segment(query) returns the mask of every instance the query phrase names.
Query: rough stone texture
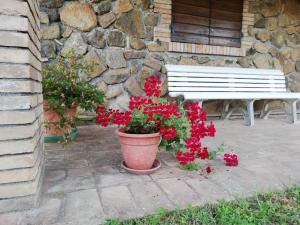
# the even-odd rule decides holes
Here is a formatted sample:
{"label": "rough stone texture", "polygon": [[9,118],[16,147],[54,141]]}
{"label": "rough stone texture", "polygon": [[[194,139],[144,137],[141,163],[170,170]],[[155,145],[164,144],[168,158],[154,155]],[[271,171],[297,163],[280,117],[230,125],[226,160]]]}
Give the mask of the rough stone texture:
{"label": "rough stone texture", "polygon": [[128,12],[133,9],[133,8],[129,0],[117,0],[116,3],[116,9],[117,13],[123,13]]}
{"label": "rough stone texture", "polygon": [[266,47],[263,43],[259,42],[256,42],[253,47],[254,47],[254,48],[257,52],[265,54],[269,52],[268,51],[267,45]]}
{"label": "rough stone texture", "polygon": [[111,1],[109,0],[105,0],[107,1],[103,1],[97,4],[96,8],[95,12],[96,11],[98,15],[102,15],[106,13],[110,12],[112,7],[111,6]]}
{"label": "rough stone texture", "polygon": [[50,23],[51,22],[58,22],[60,18],[58,11],[58,9],[56,8],[51,8],[41,7],[41,11],[45,12],[48,15]]}
{"label": "rough stone texture", "polygon": [[253,61],[254,65],[258,68],[268,68],[269,66],[269,62],[268,58],[264,55],[260,54],[255,54]]}
{"label": "rough stone texture", "polygon": [[143,92],[143,91],[140,87],[135,77],[133,76],[131,76],[125,83],[124,85],[125,87],[131,95],[136,96],[141,96]]}
{"label": "rough stone texture", "polygon": [[115,27],[122,31],[127,33],[131,36],[139,38],[141,38],[145,37],[144,25],[143,24],[140,11],[135,10],[129,11],[131,12],[121,14],[117,19],[115,25]]}
{"label": "rough stone texture", "polygon": [[251,66],[251,63],[252,61],[250,57],[241,57],[238,61],[239,65],[244,68],[247,68]]}
{"label": "rough stone texture", "polygon": [[47,13],[43,12],[40,12],[40,23],[43,24],[49,24],[49,15],[48,17]]}
{"label": "rough stone texture", "polygon": [[143,10],[148,9],[150,7],[151,1],[149,0],[133,0],[134,4],[135,5],[139,8]]}
{"label": "rough stone texture", "polygon": [[116,97],[122,94],[123,90],[121,85],[119,84],[115,85],[112,85],[108,86],[108,88],[105,95],[106,99],[111,99]]}
{"label": "rough stone texture", "polygon": [[286,40],[286,33],[283,31],[276,31],[278,32],[274,32],[272,35],[271,40],[275,47],[276,46],[277,48],[281,48],[284,44]]}
{"label": "rough stone texture", "polygon": [[146,54],[147,53],[140,51],[128,50],[124,52],[124,57],[127,59],[136,59],[145,58]]}
{"label": "rough stone texture", "polygon": [[115,30],[112,31],[108,34],[107,41],[108,46],[121,47],[125,47],[126,41],[126,39],[125,34],[119,31]]}
{"label": "rough stone texture", "polygon": [[161,65],[160,61],[154,59],[149,57],[148,59],[147,57],[144,61],[144,65],[145,65],[156,70],[156,71],[160,71],[161,67]]}
{"label": "rough stone texture", "polygon": [[130,68],[123,68],[121,69],[113,69],[106,72],[103,76],[103,80],[108,84],[113,84],[120,83],[126,80],[130,75]]}
{"label": "rough stone texture", "polygon": [[98,17],[98,20],[101,27],[106,28],[112,24],[116,19],[115,15],[111,12],[108,13]]}
{"label": "rough stone texture", "polygon": [[296,69],[299,73],[300,71],[300,61],[299,59],[296,63]]}
{"label": "rough stone texture", "polygon": [[98,28],[90,32],[87,36],[87,40],[88,44],[89,44],[97,48],[104,48],[106,44],[104,33],[104,31]]}
{"label": "rough stone texture", "polygon": [[144,18],[144,22],[146,26],[156,26],[158,22],[159,17],[155,14],[151,13],[147,13]]}
{"label": "rough stone texture", "polygon": [[271,1],[262,1],[260,8],[261,12],[264,17],[269,17],[276,16],[280,13],[282,6],[282,4],[280,0],[273,0]]}
{"label": "rough stone texture", "polygon": [[48,58],[55,57],[56,53],[56,46],[54,42],[49,40],[45,41],[43,41],[41,48],[41,53],[42,57],[46,57]]}
{"label": "rough stone texture", "polygon": [[89,80],[101,75],[103,72],[107,70],[107,68],[105,64],[102,61],[98,55],[95,50],[91,50],[84,56],[83,60],[86,65],[91,65],[93,66],[93,70],[90,75],[90,77],[80,77],[85,80]]}
{"label": "rough stone texture", "polygon": [[82,31],[89,31],[93,29],[97,24],[97,20],[96,15],[92,8],[89,4],[85,4],[77,2],[72,2],[70,3],[65,5],[63,9],[61,10],[60,14],[60,18],[63,23],[69,26],[77,28]]}
{"label": "rough stone texture", "polygon": [[108,48],[106,51],[105,56],[107,65],[111,68],[114,69],[125,67],[126,67],[126,63],[125,59],[123,55],[123,52],[121,48]]}
{"label": "rough stone texture", "polygon": [[144,49],[146,46],[144,42],[140,39],[135,38],[131,38],[130,45],[131,48],[138,50]]}
{"label": "rough stone texture", "polygon": [[87,50],[87,45],[82,37],[81,33],[77,32],[73,33],[72,33],[68,40],[65,42],[64,46],[61,51],[62,56],[63,55],[68,53],[72,50],[74,50],[75,53],[81,55],[85,54]]}
{"label": "rough stone texture", "polygon": [[278,21],[276,17],[270,17],[272,18],[268,18],[266,22],[266,26],[267,30],[271,31],[275,30],[278,26]]}
{"label": "rough stone texture", "polygon": [[268,31],[259,31],[261,32],[257,32],[255,36],[257,39],[263,41],[261,42],[266,42],[268,39],[269,41],[270,35]]}
{"label": "rough stone texture", "polygon": [[41,7],[54,8],[58,8],[62,6],[64,2],[64,0],[39,0],[39,3]]}
{"label": "rough stone texture", "polygon": [[48,26],[49,25],[45,25],[41,26],[41,31],[42,37],[44,40],[51,39],[55,39],[60,37],[60,29],[58,23],[52,23],[52,24]]}

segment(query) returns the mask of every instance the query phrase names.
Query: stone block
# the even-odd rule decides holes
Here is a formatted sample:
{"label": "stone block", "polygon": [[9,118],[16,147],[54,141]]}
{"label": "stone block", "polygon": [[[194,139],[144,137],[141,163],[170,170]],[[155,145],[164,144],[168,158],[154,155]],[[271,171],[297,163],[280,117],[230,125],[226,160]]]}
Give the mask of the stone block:
{"label": "stone block", "polygon": [[0,129],[0,139],[1,141],[10,140],[23,139],[28,138],[32,138],[35,134],[37,130],[38,130],[40,125],[38,121],[36,120],[33,124],[16,126],[1,126]]}
{"label": "stone block", "polygon": [[41,131],[37,131],[33,138],[27,139],[17,140],[5,141],[1,141],[0,144],[0,155],[10,154],[27,153],[33,152],[37,144],[39,139],[40,139]]}
{"label": "stone block", "polygon": [[32,95],[28,96],[24,95],[6,96],[0,96],[0,110],[16,110],[21,109],[23,110],[33,108],[37,106],[38,104],[42,102],[42,95],[38,94],[36,95]]}
{"label": "stone block", "polygon": [[43,111],[43,109],[42,105],[41,105],[36,108],[28,111],[0,111],[0,124],[3,125],[15,125],[28,124],[33,123],[36,119],[36,118],[40,116]]}
{"label": "stone block", "polygon": [[63,221],[78,220],[85,218],[103,218],[103,210],[96,189],[91,189],[87,190],[84,190],[71,193],[67,194],[66,197],[66,203],[64,211],[65,212],[65,216],[63,217]]}
{"label": "stone block", "polygon": [[35,180],[26,182],[19,182],[15,183],[1,184],[0,187],[0,198],[9,198],[22,197],[36,194],[38,190],[39,185],[42,172],[42,170],[39,170]]}
{"label": "stone block", "polygon": [[171,201],[175,203],[178,207],[183,208],[188,207],[186,206],[191,205],[193,206],[198,205],[199,201],[200,200],[198,196],[183,180],[178,180],[178,178],[171,178],[167,179],[161,179],[156,181],[165,192],[168,196]]}
{"label": "stone block", "polygon": [[5,170],[1,170],[0,173],[0,184],[12,183],[21,182],[31,181],[35,179],[38,174],[41,165],[41,161],[43,164],[43,161],[41,157],[39,157],[34,166],[35,167],[21,169]]}
{"label": "stone block", "polygon": [[29,80],[9,80],[3,79],[0,84],[0,88],[1,92],[8,93],[41,93],[42,91],[42,86],[40,82],[33,81]]}
{"label": "stone block", "polygon": [[122,219],[134,217],[140,217],[144,215],[143,211],[136,205],[130,192],[126,186],[119,186],[115,187],[103,188],[100,193],[100,195],[102,202],[104,211],[106,215],[110,218],[117,218]]}
{"label": "stone block", "polygon": [[174,205],[169,201],[167,197],[157,185],[153,182],[137,182],[129,186],[129,188],[134,197],[134,198],[137,203],[147,214],[152,213],[156,213],[158,208],[173,209],[174,209]]}
{"label": "stone block", "polygon": [[1,47],[0,50],[0,62],[8,63],[12,63],[29,64],[36,68],[37,70],[41,70],[41,64],[39,60],[27,49],[6,48],[5,48]]}
{"label": "stone block", "polygon": [[29,78],[35,80],[41,81],[41,75],[39,71],[35,69],[31,66],[27,65],[13,64],[2,64],[0,68],[0,78]]}
{"label": "stone block", "polygon": [[43,155],[39,152],[42,148],[42,144],[40,143],[41,144],[37,145],[35,151],[31,153],[22,154],[12,155],[4,155],[0,157],[0,161],[1,165],[0,166],[0,170],[7,170],[16,169],[29,168],[34,166],[36,162]]}

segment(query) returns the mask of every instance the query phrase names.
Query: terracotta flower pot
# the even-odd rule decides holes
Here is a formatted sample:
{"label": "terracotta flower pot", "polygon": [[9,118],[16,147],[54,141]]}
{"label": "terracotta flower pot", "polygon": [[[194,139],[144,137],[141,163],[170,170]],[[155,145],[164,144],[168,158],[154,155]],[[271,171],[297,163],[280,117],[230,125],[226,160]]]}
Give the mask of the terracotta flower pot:
{"label": "terracotta flower pot", "polygon": [[[65,129],[62,129],[58,130],[56,126],[53,124],[50,123],[57,122],[60,120],[60,116],[54,111],[51,109],[47,101],[44,101],[43,107],[44,109],[44,120],[46,124],[45,129],[44,131],[46,136],[60,136],[64,135],[65,131],[69,132],[69,134],[72,130],[72,127],[69,127]],[[67,118],[70,119],[74,118],[77,112],[77,106],[74,106],[72,107],[66,111]]]}
{"label": "terracotta flower pot", "polygon": [[119,136],[119,140],[121,145],[121,150],[123,158],[127,167],[132,169],[139,170],[146,170],[151,169],[155,161],[158,150],[158,146],[161,140],[161,137],[159,133],[149,134],[130,134],[124,133],[122,129],[118,129],[115,133]]}

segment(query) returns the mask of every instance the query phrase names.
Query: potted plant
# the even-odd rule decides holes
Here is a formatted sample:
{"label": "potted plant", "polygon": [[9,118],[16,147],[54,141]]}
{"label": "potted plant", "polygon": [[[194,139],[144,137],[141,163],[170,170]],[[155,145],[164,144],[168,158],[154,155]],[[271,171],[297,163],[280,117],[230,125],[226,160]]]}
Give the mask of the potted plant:
{"label": "potted plant", "polygon": [[96,106],[103,103],[104,94],[93,85],[81,80],[80,79],[79,74],[84,73],[88,75],[92,72],[94,65],[84,65],[80,56],[77,55],[73,51],[63,56],[57,56],[53,62],[43,66],[42,75],[43,92],[44,102],[45,137],[45,142],[51,142],[66,141],[75,138],[77,134],[76,123],[76,114],[78,106],[87,111],[95,111]]}
{"label": "potted plant", "polygon": [[173,152],[183,169],[196,169],[198,164],[195,159],[205,159],[209,157],[208,149],[201,145],[201,140],[207,136],[213,137],[215,133],[214,123],[206,124],[206,113],[197,102],[191,103],[178,100],[169,100],[166,98],[159,97],[162,83],[158,76],[150,76],[146,81],[144,87],[146,97],[135,96],[130,98],[129,105],[129,111],[121,112],[119,110],[107,109],[101,105],[97,109],[96,123],[105,127],[110,124],[117,124],[119,127],[116,132],[119,137],[123,157],[124,161],[122,165],[131,172],[138,174],[146,174],[155,171],[155,166],[159,167],[159,163],[155,160],[159,145],[164,147],[168,150]]}

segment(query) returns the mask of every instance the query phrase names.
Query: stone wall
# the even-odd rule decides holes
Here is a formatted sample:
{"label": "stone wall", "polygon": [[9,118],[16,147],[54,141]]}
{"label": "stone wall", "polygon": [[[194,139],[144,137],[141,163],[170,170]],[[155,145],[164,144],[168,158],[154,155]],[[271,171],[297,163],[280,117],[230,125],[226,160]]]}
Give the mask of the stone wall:
{"label": "stone wall", "polygon": [[40,31],[38,7],[37,2],[33,0],[20,1],[14,0],[9,0],[5,1],[1,1],[0,8],[0,212],[31,208],[37,203],[43,170],[43,147],[41,127],[42,121],[42,89],[40,72],[41,68],[40,41]]}
{"label": "stone wall", "polygon": [[[247,42],[250,46],[244,56],[208,55],[187,53],[184,49],[180,52],[170,51],[170,45],[167,41],[168,37],[159,39],[154,27],[163,27],[167,20],[171,19],[164,14],[172,8],[169,0],[119,0],[86,0],[76,1],[50,0],[40,0],[42,16],[42,56],[51,59],[51,54],[62,54],[74,48],[78,54],[84,55],[85,62],[95,62],[99,64],[90,78],[81,77],[95,84],[100,89],[106,92],[106,97],[112,107],[125,108],[130,95],[143,95],[142,89],[145,78],[152,74],[159,74],[165,82],[166,78],[165,64],[200,65],[234,67],[276,68],[283,70],[287,77],[289,88],[293,91],[300,91],[300,32],[299,3],[295,0],[290,0],[288,5],[285,0],[244,0],[249,2],[244,9],[244,19],[254,14],[254,18],[248,18],[248,22],[243,24],[243,33],[247,38]],[[206,104],[210,111],[217,111],[218,104]],[[166,83],[164,83],[163,96],[167,93]]]}

